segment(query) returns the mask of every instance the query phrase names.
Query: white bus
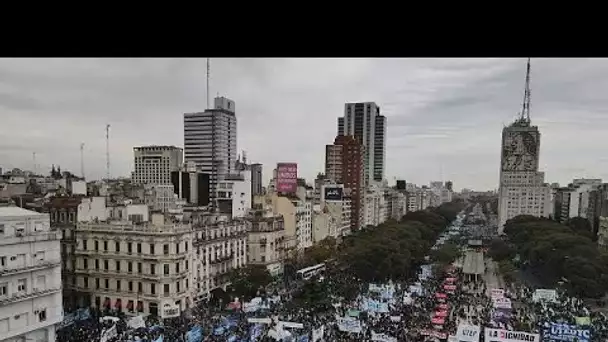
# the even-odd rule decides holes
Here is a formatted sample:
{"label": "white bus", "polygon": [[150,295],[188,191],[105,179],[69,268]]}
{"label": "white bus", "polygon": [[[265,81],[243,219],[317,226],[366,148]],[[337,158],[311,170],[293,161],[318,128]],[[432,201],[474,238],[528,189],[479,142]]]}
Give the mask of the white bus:
{"label": "white bus", "polygon": [[326,264],[323,263],[316,265],[305,268],[297,271],[296,278],[296,279],[301,280],[308,280],[314,276],[319,275],[323,275],[325,271],[325,265]]}

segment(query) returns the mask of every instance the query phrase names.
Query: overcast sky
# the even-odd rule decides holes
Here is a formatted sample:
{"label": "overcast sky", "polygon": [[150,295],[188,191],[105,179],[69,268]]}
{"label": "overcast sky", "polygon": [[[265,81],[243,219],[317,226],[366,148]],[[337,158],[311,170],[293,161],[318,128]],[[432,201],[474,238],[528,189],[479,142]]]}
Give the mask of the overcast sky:
{"label": "overcast sky", "polygon": [[[391,184],[397,178],[420,184],[435,180],[453,180],[455,188],[493,189],[497,187],[502,127],[514,119],[521,107],[526,59],[212,59],[211,97],[218,93],[235,101],[238,121],[238,150],[247,150],[248,160],[263,163],[266,180],[277,162],[298,162],[301,175],[309,181],[324,168],[324,147],[335,139],[337,117],[342,116],[345,102],[375,101],[388,118],[387,178]],[[133,146],[152,144],[183,145],[183,113],[205,110],[205,59],[1,59],[0,64],[0,167],[33,169],[32,152],[36,152],[40,171],[49,170],[53,163],[80,175],[80,143],[85,142],[85,172],[89,180],[105,176],[105,123],[111,124],[111,176],[128,176],[133,167]],[[608,156],[605,149],[608,136],[608,61],[601,59],[532,59],[532,121],[541,131],[541,167],[548,182],[568,183],[573,177],[600,177],[608,180]]]}

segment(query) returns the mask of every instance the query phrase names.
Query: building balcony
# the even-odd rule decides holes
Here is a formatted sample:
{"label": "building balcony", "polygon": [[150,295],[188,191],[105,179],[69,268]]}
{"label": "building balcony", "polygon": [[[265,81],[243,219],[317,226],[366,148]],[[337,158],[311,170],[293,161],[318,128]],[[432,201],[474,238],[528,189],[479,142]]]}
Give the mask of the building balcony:
{"label": "building balcony", "polygon": [[54,293],[61,292],[62,288],[63,287],[59,286],[54,288],[46,289],[41,290],[34,288],[29,292],[25,292],[25,291],[13,293],[12,295],[0,297],[0,305],[7,305],[46,295]]}
{"label": "building balcony", "polygon": [[230,254],[223,256],[221,256],[212,260],[209,261],[210,264],[216,264],[229,261],[233,259],[234,255],[234,253],[230,253]]}
{"label": "building balcony", "polygon": [[0,269],[0,276],[5,276],[9,275],[16,274],[38,270],[55,267],[59,267],[61,263],[57,260],[58,261],[47,261],[35,263],[35,264],[16,267],[8,267]]}
{"label": "building balcony", "polygon": [[217,236],[214,237],[206,236],[199,238],[194,239],[193,244],[194,246],[198,246],[206,244],[241,238],[246,238],[247,236],[247,231],[241,231],[237,232],[234,232],[221,237]]}
{"label": "building balcony", "polygon": [[59,231],[48,231],[44,232],[29,232],[31,233],[23,232],[18,232],[12,236],[6,236],[0,239],[0,246],[38,242],[60,240],[60,235],[61,235]]}
{"label": "building balcony", "polygon": [[119,259],[150,260],[156,261],[161,260],[172,260],[181,259],[185,258],[189,253],[185,251],[180,251],[180,253],[160,254],[138,253],[107,251],[103,250],[87,250],[77,249],[74,254],[79,255],[85,255],[92,256],[105,257],[113,259]]}
{"label": "building balcony", "polygon": [[181,225],[177,224],[173,225],[163,225],[141,224],[131,224],[85,223],[79,223],[77,229],[81,232],[88,232],[111,233],[121,234],[144,235],[160,235],[164,236],[169,235],[184,234],[192,231],[192,227],[189,225]]}

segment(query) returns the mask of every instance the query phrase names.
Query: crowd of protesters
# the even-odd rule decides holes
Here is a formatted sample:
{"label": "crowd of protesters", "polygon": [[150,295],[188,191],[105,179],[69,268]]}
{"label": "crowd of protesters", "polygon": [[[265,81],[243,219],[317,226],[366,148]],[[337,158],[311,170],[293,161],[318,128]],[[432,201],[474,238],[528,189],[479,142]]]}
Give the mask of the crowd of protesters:
{"label": "crowd of protesters", "polygon": [[[137,328],[128,323],[133,319],[122,314],[91,311],[88,317],[59,328],[56,339],[61,342],[83,342],[148,341],[152,342],[251,341],[339,341],[350,342],[377,341],[386,342],[409,341],[443,341],[453,339],[461,325],[477,326],[542,334],[553,323],[589,326],[593,333],[592,341],[606,341],[608,337],[608,321],[604,314],[591,312],[580,300],[566,296],[560,292],[552,300],[539,301],[534,298],[534,290],[523,286],[501,289],[503,295],[515,304],[506,310],[498,310],[483,278],[469,279],[462,274],[462,270],[452,265],[440,268],[425,265],[420,270],[419,277],[408,282],[365,284],[346,270],[329,271],[308,281],[321,283],[328,305],[292,305],[293,289],[284,288],[261,293],[255,306],[242,303],[221,309],[212,305],[199,305],[174,318],[159,320],[148,316]],[[481,332],[475,341],[484,341]],[[354,286],[357,296],[349,295]]]}

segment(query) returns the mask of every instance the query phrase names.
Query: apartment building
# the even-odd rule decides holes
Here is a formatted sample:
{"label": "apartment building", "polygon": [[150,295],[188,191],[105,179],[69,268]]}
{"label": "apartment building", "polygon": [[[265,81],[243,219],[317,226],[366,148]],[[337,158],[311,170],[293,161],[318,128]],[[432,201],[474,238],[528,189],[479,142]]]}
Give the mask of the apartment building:
{"label": "apartment building", "polygon": [[211,291],[217,288],[225,289],[229,282],[230,271],[240,268],[247,264],[246,248],[247,244],[247,232],[251,224],[245,218],[233,219],[228,215],[215,215],[201,216],[193,225],[195,237],[193,242],[195,254],[194,261],[194,279],[196,284],[195,295],[198,300],[208,298]]}
{"label": "apartment building", "polygon": [[35,212],[15,207],[0,207],[0,341],[55,341],[55,326],[63,320],[60,241],[60,231],[51,229],[49,215]]}
{"label": "apartment building", "polygon": [[266,266],[272,276],[277,276],[283,273],[283,262],[286,256],[285,244],[286,240],[285,235],[285,229],[283,216],[275,214],[270,210],[262,210],[253,211],[249,218],[251,225],[247,240],[247,255],[248,263]]}
{"label": "apartment building", "polygon": [[105,208],[101,203],[97,207],[91,203],[98,203],[94,200],[79,205],[78,220],[76,232],[76,286],[79,292],[87,293],[88,298],[78,298],[81,306],[88,300],[94,307],[104,310],[114,310],[133,315],[142,313],[156,315],[163,318],[172,317],[192,305],[194,298],[192,243],[193,230],[190,224],[175,222],[160,213],[148,215],[147,208],[133,205]]}

